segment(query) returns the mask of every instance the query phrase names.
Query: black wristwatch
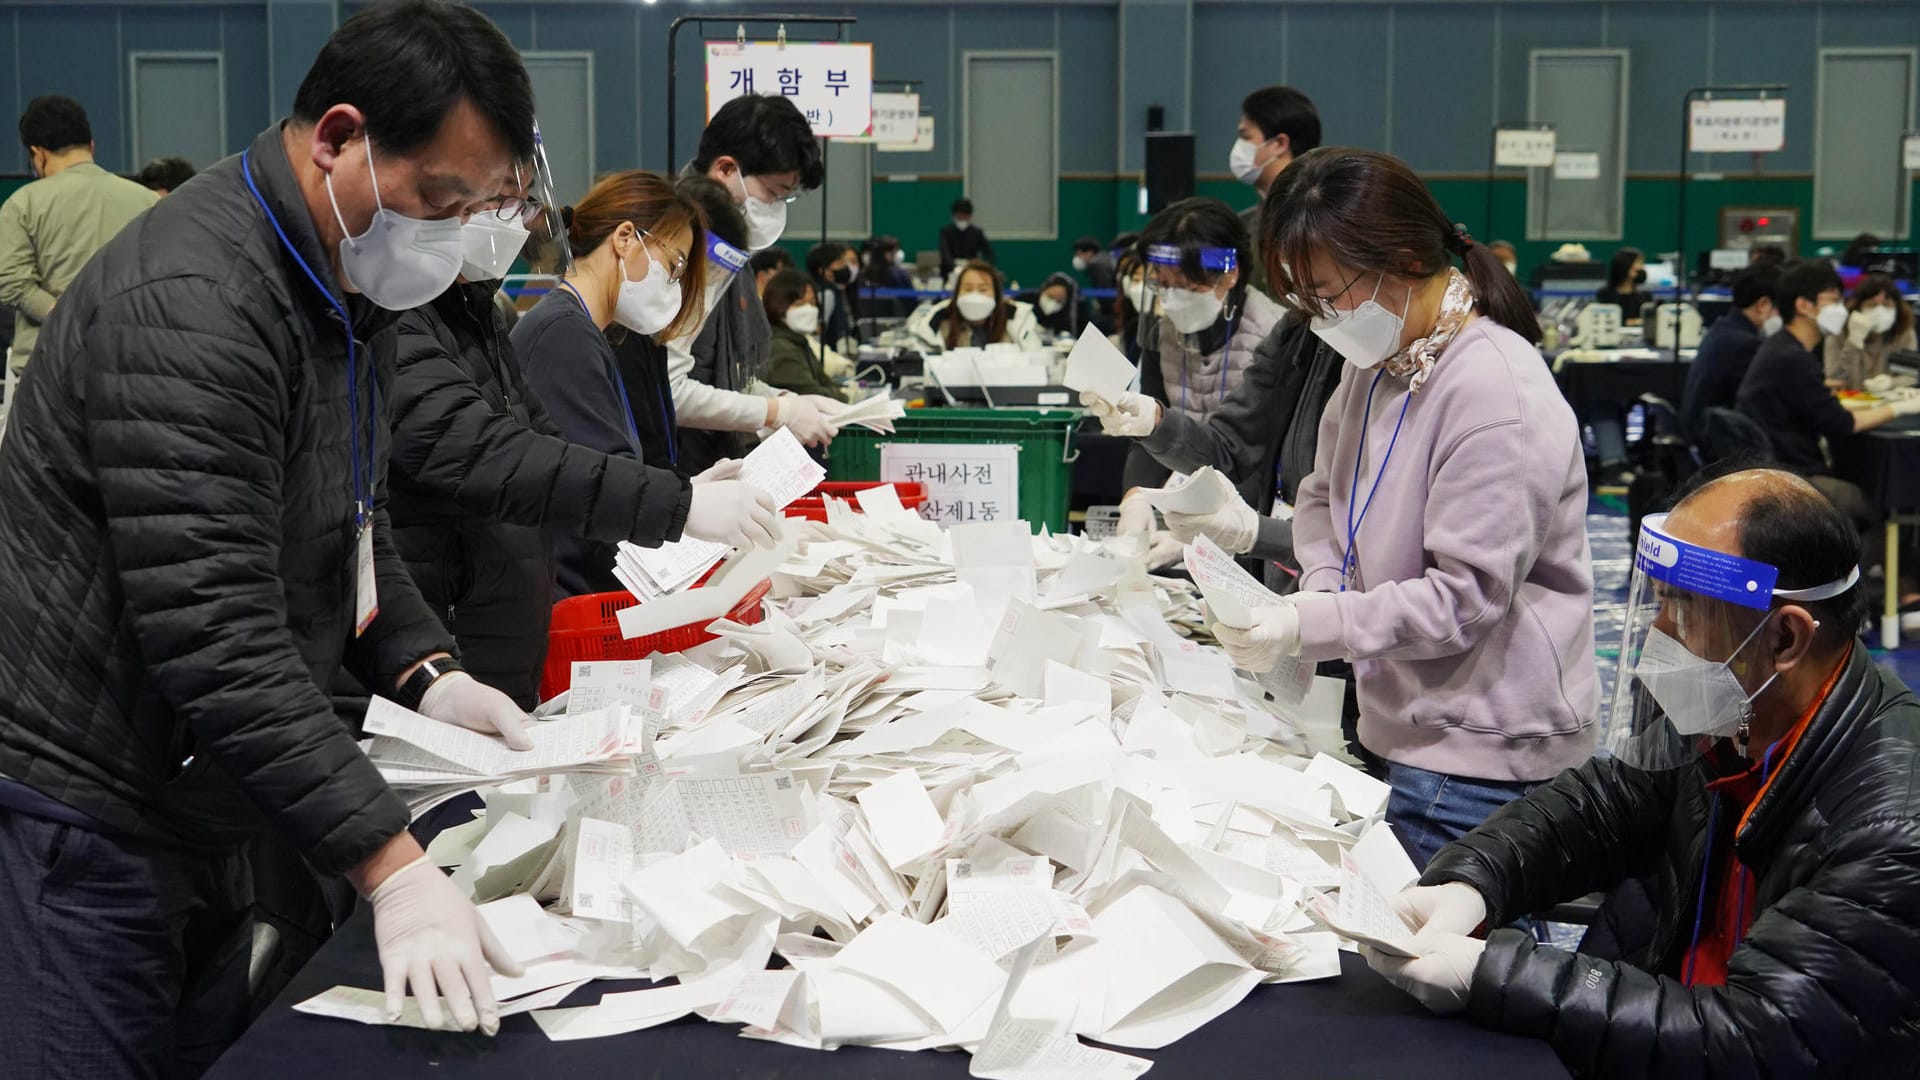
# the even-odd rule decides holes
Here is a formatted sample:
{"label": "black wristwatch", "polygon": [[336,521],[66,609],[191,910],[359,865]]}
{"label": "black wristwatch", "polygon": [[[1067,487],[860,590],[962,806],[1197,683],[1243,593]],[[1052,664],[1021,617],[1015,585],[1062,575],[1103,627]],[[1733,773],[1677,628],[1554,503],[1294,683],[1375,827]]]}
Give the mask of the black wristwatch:
{"label": "black wristwatch", "polygon": [[452,672],[465,671],[464,666],[454,657],[441,657],[422,662],[397,690],[394,697],[397,702],[409,709],[418,711],[428,688],[441,677]]}

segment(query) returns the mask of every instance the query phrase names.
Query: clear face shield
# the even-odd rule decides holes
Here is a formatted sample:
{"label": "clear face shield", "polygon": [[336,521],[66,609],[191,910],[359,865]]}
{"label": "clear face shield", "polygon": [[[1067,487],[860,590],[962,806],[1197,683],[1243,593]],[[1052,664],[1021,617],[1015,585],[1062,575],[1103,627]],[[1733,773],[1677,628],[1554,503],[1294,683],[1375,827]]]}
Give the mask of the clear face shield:
{"label": "clear face shield", "polygon": [[567,229],[563,221],[561,204],[554,197],[552,169],[548,159],[539,125],[536,119],[533,129],[535,154],[533,179],[529,187],[537,200],[543,225],[542,238],[553,242],[553,246],[557,251],[557,264],[554,268],[555,273],[565,275],[573,272],[573,261],[567,236]]}
{"label": "clear face shield", "polygon": [[1858,567],[1841,580],[1799,590],[1777,589],[1777,567],[1687,543],[1664,532],[1665,514],[1644,518],[1630,581],[1619,664],[1601,739],[1604,752],[1632,767],[1653,771],[1682,768],[1709,751],[1719,739],[1731,738],[1745,754],[1753,701],[1766,691],[1777,674],[1764,630],[1774,617],[1776,600],[1811,602],[1838,597],[1858,583]]}

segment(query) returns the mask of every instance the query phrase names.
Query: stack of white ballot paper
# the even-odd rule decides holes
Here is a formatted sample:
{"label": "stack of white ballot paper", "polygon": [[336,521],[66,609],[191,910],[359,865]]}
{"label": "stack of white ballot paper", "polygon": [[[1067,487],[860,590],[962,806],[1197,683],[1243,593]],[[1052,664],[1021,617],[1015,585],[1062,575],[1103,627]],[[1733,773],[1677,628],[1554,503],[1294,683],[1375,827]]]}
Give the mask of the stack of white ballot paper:
{"label": "stack of white ballot paper", "polygon": [[[741,1036],[824,1050],[844,1045],[967,1050],[979,1077],[1137,1077],[1151,1062],[1080,1042],[1155,1049],[1180,1040],[1239,1003],[1256,984],[1336,977],[1343,937],[1390,948],[1408,936],[1384,905],[1412,873],[1381,819],[1388,789],[1338,757],[1339,684],[1314,678],[1302,696],[1275,694],[1232,668],[1205,629],[1265,600],[1217,549],[1196,545],[1189,562],[1200,585],[1155,577],[1106,543],[989,523],[940,531],[879,487],[850,505],[830,500],[826,524],[787,521],[782,544],[747,569],[774,582],[762,623],[714,622],[719,639],[684,654],[577,665],[571,692],[541,708],[528,753],[378,701],[367,716],[368,754],[416,806],[477,789],[485,807],[439,836],[428,852],[476,901],[529,973],[495,989],[554,1040],[610,1036],[691,1016],[739,1027]],[[302,1006],[321,1015],[379,1021],[371,991],[341,987]],[[594,993],[593,980],[645,978],[660,984],[629,993]]]}
{"label": "stack of white ballot paper", "polygon": [[905,404],[884,394],[876,394],[848,407],[830,417],[837,428],[859,426],[883,434],[894,434],[894,421],[906,416]]}

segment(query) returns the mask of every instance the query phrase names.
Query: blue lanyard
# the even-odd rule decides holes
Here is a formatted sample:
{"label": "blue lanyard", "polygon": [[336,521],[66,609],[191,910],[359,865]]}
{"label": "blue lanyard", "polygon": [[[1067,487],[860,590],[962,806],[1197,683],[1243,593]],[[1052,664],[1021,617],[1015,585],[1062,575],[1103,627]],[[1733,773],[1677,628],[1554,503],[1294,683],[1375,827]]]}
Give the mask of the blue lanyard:
{"label": "blue lanyard", "polygon": [[1370,423],[1373,394],[1386,371],[1377,371],[1369,388],[1361,435],[1361,446],[1356,456],[1349,496],[1347,548],[1343,560],[1340,591],[1345,592],[1357,567],[1357,534],[1376,494],[1401,430],[1413,395],[1410,390],[1405,399],[1394,430],[1372,485],[1360,509],[1358,519],[1354,514],[1354,500],[1357,495],[1362,460],[1364,456],[1366,440],[1366,424]]}
{"label": "blue lanyard", "polygon": [[347,338],[347,377],[349,386],[351,475],[355,505],[355,528],[364,527],[372,510],[374,491],[374,474],[378,432],[377,375],[371,381],[367,431],[367,453],[363,463],[360,446],[360,414],[355,339],[352,322],[341,301],[329,291],[299,253],[264,200],[251,173],[249,149],[243,152],[243,173],[250,191],[284,247],[340,319]]}
{"label": "blue lanyard", "polygon": [[[631,450],[636,458],[644,458],[637,426],[627,394],[627,388],[616,358],[612,357],[610,347],[608,354],[609,368],[617,389],[630,439]],[[574,295],[584,312],[591,313],[582,296],[572,282],[563,280],[559,284]]]}

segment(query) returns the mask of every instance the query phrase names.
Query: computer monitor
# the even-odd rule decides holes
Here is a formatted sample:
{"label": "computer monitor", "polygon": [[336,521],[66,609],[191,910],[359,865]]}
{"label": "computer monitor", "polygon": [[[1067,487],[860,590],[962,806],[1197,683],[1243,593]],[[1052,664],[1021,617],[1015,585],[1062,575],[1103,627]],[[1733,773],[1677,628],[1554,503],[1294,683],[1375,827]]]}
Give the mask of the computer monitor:
{"label": "computer monitor", "polygon": [[930,277],[938,275],[940,268],[940,255],[938,251],[921,250],[916,252],[914,262],[917,277]]}

